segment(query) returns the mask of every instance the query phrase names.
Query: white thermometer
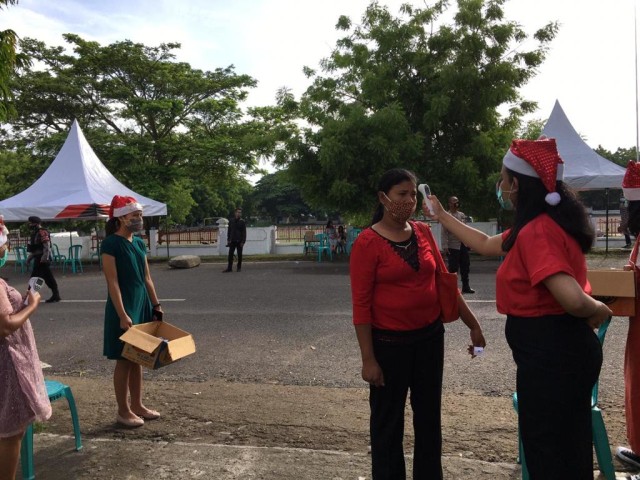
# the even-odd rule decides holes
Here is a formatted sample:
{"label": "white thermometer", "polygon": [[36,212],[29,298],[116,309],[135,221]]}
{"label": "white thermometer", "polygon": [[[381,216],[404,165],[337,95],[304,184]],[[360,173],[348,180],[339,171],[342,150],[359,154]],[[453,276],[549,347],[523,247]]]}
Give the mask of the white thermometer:
{"label": "white thermometer", "polygon": [[418,191],[422,194],[423,198],[423,202],[427,207],[429,211],[432,215],[434,214],[433,205],[431,201],[428,197],[428,195],[431,195],[430,189],[428,185],[426,184],[422,184],[418,185]]}

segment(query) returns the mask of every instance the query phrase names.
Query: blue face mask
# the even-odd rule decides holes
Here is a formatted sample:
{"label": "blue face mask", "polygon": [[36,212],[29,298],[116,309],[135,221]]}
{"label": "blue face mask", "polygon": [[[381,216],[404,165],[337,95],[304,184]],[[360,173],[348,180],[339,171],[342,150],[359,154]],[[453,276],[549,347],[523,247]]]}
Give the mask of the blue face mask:
{"label": "blue face mask", "polygon": [[503,191],[499,185],[496,191],[496,196],[499,203],[502,209],[509,211],[514,210],[514,206],[512,202],[507,195],[505,199],[504,193],[511,194],[514,190]]}
{"label": "blue face mask", "polygon": [[8,256],[8,250],[6,247],[4,250],[4,254],[0,260],[0,268],[4,266],[7,260]]}

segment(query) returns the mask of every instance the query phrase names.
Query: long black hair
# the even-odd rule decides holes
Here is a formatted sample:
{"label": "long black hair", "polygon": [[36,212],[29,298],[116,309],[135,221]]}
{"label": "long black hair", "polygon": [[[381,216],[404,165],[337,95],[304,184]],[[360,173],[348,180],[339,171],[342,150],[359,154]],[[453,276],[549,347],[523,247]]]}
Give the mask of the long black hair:
{"label": "long black hair", "polygon": [[633,201],[628,201],[628,228],[631,234],[636,237],[640,234],[640,200]]}
{"label": "long black hair", "polygon": [[[392,187],[406,181],[411,181],[415,184],[417,184],[417,178],[414,173],[408,170],[399,168],[395,168],[387,171],[383,174],[378,183],[377,192],[383,191],[387,195]],[[378,222],[383,218],[384,212],[384,207],[379,201],[372,217],[371,225],[372,225]]]}
{"label": "long black hair", "polygon": [[120,222],[119,218],[115,217],[113,217],[108,220],[105,227],[105,236],[108,236],[115,233],[119,228],[120,226]]}
{"label": "long black hair", "polygon": [[546,213],[570,236],[576,240],[584,254],[591,249],[595,236],[594,230],[583,205],[578,199],[573,191],[562,181],[556,181],[556,190],[560,196],[561,200],[559,204],[555,206],[550,205],[544,200],[548,192],[540,178],[528,176],[506,169],[510,178],[516,177],[518,181],[518,192],[514,223],[513,227],[502,245],[504,252],[509,251],[513,246],[521,229],[532,220],[541,214]]}

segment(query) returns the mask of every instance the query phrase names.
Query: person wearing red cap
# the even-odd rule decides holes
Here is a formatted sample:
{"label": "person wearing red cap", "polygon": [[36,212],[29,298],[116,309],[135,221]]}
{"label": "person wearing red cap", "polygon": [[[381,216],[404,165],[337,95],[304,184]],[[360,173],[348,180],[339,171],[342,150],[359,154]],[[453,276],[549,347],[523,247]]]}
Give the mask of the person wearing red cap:
{"label": "person wearing red cap", "polygon": [[[619,459],[636,468],[640,468],[640,295],[636,294],[636,316],[630,317],[626,344],[624,364],[625,394],[625,415],[629,447],[617,447],[616,455]],[[629,230],[636,238],[635,242],[625,269],[634,270],[636,277],[636,286],[640,285],[640,261],[639,254],[640,242],[637,237],[640,233],[640,164],[632,160],[628,164],[622,184],[624,197],[628,202],[629,215],[627,225]]]}
{"label": "person wearing red cap", "polygon": [[[26,429],[33,421],[45,422],[51,415],[51,408],[46,389],[33,331],[29,318],[35,313],[40,302],[40,294],[32,290],[27,291],[27,302],[25,306],[23,296],[15,289],[9,286],[4,280],[0,279],[0,479],[15,479],[20,455],[20,445]],[[7,248],[8,232],[0,215],[0,266],[4,264]]]}
{"label": "person wearing red cap", "polygon": [[481,255],[505,256],[496,276],[496,304],[499,312],[507,315],[505,334],[517,368],[516,386],[519,409],[518,419],[527,467],[532,480],[551,480],[556,479],[593,480],[591,408],[591,390],[598,378],[602,361],[601,345],[594,331],[612,313],[608,307],[590,296],[585,254],[593,244],[594,232],[584,207],[562,180],[563,165],[554,138],[534,140],[514,140],[504,159],[500,180],[496,186],[497,199],[503,208],[515,210],[514,226],[500,235],[490,236],[459,221],[445,211],[435,196],[431,198],[435,208],[432,216],[425,207],[424,214],[438,220],[455,235]]}
{"label": "person wearing red cap", "polygon": [[108,289],[108,296],[105,310],[103,354],[109,359],[116,360],[114,375],[114,385],[118,411],[116,418],[117,423],[129,427],[138,427],[143,425],[145,420],[152,420],[160,417],[159,413],[144,406],[142,402],[142,369],[140,365],[125,359],[121,356],[124,344],[119,338],[130,326],[156,320],[162,320],[162,309],[152,281],[146,256],[146,243],[135,234],[143,230],[143,208],[134,198],[115,195],[112,199],[108,221],[106,227],[106,236],[101,245],[103,269]]}

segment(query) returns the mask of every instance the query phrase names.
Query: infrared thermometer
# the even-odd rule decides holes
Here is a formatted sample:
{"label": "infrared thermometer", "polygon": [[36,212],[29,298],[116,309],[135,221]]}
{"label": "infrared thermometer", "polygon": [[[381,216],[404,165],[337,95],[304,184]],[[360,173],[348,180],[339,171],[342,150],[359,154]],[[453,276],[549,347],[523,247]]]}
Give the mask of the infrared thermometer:
{"label": "infrared thermometer", "polygon": [[418,186],[418,190],[422,195],[424,200],[423,201],[429,211],[432,215],[434,214],[433,205],[431,201],[428,197],[428,195],[431,195],[430,189],[428,185],[426,184],[421,184]]}
{"label": "infrared thermometer", "polygon": [[[28,285],[28,289],[37,292],[40,290],[45,283],[44,279],[40,277],[31,277],[29,280]],[[23,303],[25,306],[28,305],[28,296],[24,301]]]}

